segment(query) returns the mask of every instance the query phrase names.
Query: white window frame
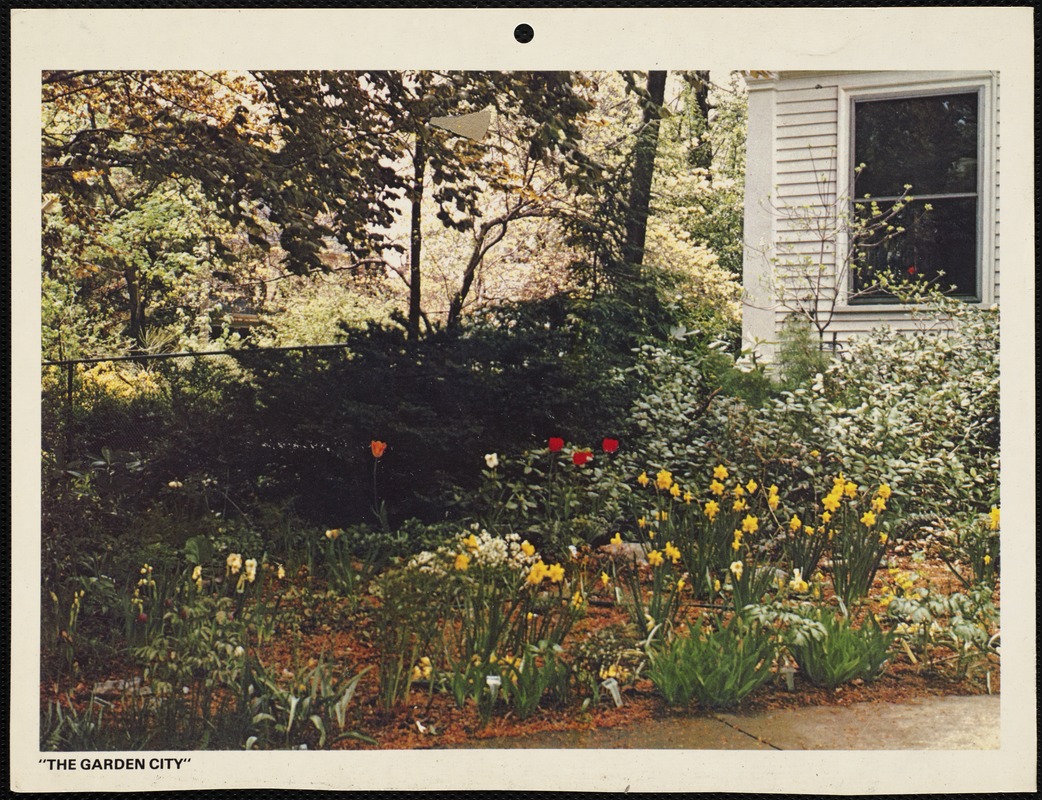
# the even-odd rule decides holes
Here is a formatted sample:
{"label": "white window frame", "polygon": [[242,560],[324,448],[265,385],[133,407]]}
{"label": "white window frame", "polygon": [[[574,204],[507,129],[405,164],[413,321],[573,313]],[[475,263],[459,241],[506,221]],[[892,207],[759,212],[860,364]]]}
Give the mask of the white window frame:
{"label": "white window frame", "polygon": [[[971,305],[990,307],[995,301],[995,206],[996,184],[994,145],[995,141],[995,73],[884,73],[866,76],[856,85],[844,85],[841,81],[838,87],[837,130],[837,178],[836,215],[849,214],[852,198],[854,105],[856,101],[910,98],[964,92],[977,91],[980,99],[978,154],[978,269],[979,301],[966,300]],[[849,302],[854,276],[847,274],[839,288],[836,307],[846,314],[875,314],[908,310],[908,306],[900,303]],[[841,230],[837,238],[836,265],[839,270],[840,254],[847,251],[848,236]]]}

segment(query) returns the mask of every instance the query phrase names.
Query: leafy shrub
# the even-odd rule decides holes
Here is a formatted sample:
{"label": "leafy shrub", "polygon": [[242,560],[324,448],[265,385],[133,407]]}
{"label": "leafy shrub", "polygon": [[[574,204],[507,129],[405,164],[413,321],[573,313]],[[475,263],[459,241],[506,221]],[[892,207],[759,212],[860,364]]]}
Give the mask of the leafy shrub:
{"label": "leafy shrub", "polygon": [[808,613],[810,619],[820,624],[824,632],[820,637],[804,637],[800,643],[790,643],[788,647],[804,675],[813,685],[832,689],[843,683],[857,679],[869,681],[875,678],[886,660],[890,646],[895,636],[892,632],[884,632],[874,616],[869,614],[860,628],[855,628],[847,616],[838,617],[831,611],[820,607]]}
{"label": "leafy shrub", "polygon": [[777,646],[773,638],[765,634],[759,623],[735,615],[722,625],[718,620],[701,620],[699,626],[688,635],[676,637],[660,648],[649,652],[650,663],[646,673],[669,705],[686,706],[695,698],[707,709],[735,707],[751,692],[770,678]]}

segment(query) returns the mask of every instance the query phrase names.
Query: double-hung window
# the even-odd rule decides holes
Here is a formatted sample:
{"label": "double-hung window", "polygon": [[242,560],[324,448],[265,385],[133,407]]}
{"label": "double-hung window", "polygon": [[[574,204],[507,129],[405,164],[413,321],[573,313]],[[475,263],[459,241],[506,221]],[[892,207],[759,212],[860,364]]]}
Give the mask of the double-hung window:
{"label": "double-hung window", "polygon": [[[866,238],[852,276],[850,304],[895,302],[895,297],[875,287],[882,274],[893,280],[929,281],[950,295],[971,301],[980,301],[982,292],[981,257],[981,94],[977,89],[899,97],[855,99],[852,108],[852,156],[853,214],[868,223],[888,216],[894,231],[881,230]],[[895,203],[903,206],[892,215]]]}

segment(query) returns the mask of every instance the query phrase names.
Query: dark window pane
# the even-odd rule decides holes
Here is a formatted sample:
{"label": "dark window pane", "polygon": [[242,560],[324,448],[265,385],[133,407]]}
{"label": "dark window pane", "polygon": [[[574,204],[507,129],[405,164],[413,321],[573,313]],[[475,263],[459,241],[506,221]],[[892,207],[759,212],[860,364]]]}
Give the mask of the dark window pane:
{"label": "dark window pane", "polygon": [[[865,240],[857,258],[853,284],[855,292],[869,291],[883,273],[895,280],[934,281],[938,288],[946,292],[954,285],[953,296],[976,299],[978,295],[977,280],[977,198],[950,198],[913,202],[906,205],[890,223],[896,228],[903,227],[904,231],[886,240],[882,235]],[[864,296],[851,298],[851,303],[891,302],[895,299],[891,295],[875,290]],[[884,218],[893,205],[879,202],[878,207]],[[870,218],[870,209],[854,209],[865,221]]]}
{"label": "dark window pane", "polygon": [[911,184],[911,195],[955,193],[975,193],[977,189],[977,169],[978,97],[976,93],[859,102],[855,104],[854,164],[867,165],[855,180],[855,196],[894,197],[902,194],[905,184]]}

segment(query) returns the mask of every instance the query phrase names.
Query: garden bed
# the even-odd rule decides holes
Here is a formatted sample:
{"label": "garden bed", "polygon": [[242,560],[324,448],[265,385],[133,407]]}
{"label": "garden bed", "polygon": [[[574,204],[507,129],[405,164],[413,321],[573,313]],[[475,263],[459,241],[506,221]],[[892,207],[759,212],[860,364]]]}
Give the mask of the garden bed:
{"label": "garden bed", "polygon": [[[605,691],[593,703],[576,696],[570,703],[548,703],[523,720],[503,703],[484,719],[471,699],[459,708],[450,692],[434,691],[422,680],[414,683],[406,696],[389,708],[381,701],[376,668],[361,675],[348,712],[349,727],[365,738],[346,737],[322,744],[331,749],[406,749],[459,747],[472,740],[531,735],[549,731],[618,728],[659,719],[712,713],[697,703],[681,708],[670,707],[652,682],[643,676],[622,687],[620,708]],[[262,643],[250,647],[251,655],[286,682],[326,660],[336,672],[353,675],[379,660],[372,620],[355,598],[340,597],[304,569],[287,580],[296,591],[270,584],[268,588],[290,598],[282,608],[288,624]],[[875,680],[854,680],[832,689],[814,686],[796,669],[790,688],[779,673],[742,700],[738,709],[744,713],[811,706],[842,706],[867,702],[898,703],[926,696],[996,694],[1001,689],[997,655],[979,658],[962,677],[952,674],[956,654],[939,644],[930,650],[931,665],[913,657],[909,648],[893,645],[886,667]],[[118,689],[123,680],[128,692],[111,691],[104,703],[109,725],[119,721],[126,703],[139,704],[139,712],[129,716],[139,720],[141,705],[150,702],[151,690],[133,661],[120,659],[81,676],[74,687],[59,692],[54,684],[41,684],[41,706],[60,703],[82,719],[89,719],[98,688]],[[901,574],[916,573],[917,583],[952,593],[960,588],[959,581],[941,560],[923,556],[936,548],[931,540],[899,545],[890,566]],[[570,632],[570,642],[582,642],[611,627],[625,628],[629,614],[605,592],[591,593],[586,610]],[[879,598],[890,573],[884,569],[874,580],[870,599],[858,614],[880,614],[886,611]],[[579,554],[586,571],[596,574],[612,560],[612,547]],[[319,747],[318,729],[302,724],[293,746]],[[678,629],[685,629],[704,609],[691,602],[678,621]],[[640,567],[644,581],[649,582],[651,567]],[[826,587],[824,603],[833,598]],[[993,598],[998,603],[998,585]]]}

